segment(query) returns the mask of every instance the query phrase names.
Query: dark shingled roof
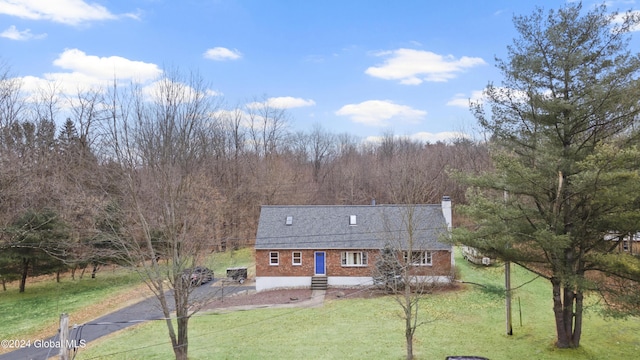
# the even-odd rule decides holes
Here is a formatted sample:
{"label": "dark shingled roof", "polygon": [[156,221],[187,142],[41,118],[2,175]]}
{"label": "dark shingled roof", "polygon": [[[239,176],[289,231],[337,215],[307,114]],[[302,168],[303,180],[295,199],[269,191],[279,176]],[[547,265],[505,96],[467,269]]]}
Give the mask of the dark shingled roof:
{"label": "dark shingled roof", "polygon": [[[451,250],[453,246],[441,242],[442,238],[448,235],[446,222],[440,205],[388,205],[344,206],[320,205],[318,206],[262,206],[258,227],[255,248],[259,250],[296,249],[380,249],[389,244],[395,248],[406,248],[409,218],[413,218],[414,250]],[[356,225],[349,225],[350,215],[356,215]],[[286,220],[290,215],[293,219],[291,225],[286,225]]]}

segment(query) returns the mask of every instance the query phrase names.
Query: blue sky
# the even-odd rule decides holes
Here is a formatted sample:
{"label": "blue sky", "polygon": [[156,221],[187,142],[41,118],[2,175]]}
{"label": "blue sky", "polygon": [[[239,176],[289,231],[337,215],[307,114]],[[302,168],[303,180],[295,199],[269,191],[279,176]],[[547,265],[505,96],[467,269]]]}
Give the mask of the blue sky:
{"label": "blue sky", "polygon": [[[23,78],[25,92],[54,80],[62,91],[72,94],[80,87],[102,86],[116,77],[124,82],[138,81],[148,85],[167,68],[199,72],[210,85],[211,94],[224,100],[228,109],[256,101],[269,101],[274,106],[288,108],[290,130],[308,131],[315,123],[334,133],[346,132],[362,138],[374,138],[388,132],[430,141],[449,138],[456,132],[472,133],[475,121],[468,109],[468,99],[478,97],[488,82],[501,82],[493,58],[506,56],[506,48],[516,35],[512,22],[513,15],[528,15],[538,6],[548,9],[562,7],[564,0],[517,1],[511,0],[390,1],[374,0],[280,0],[0,0],[0,59],[10,66],[12,75]],[[634,1],[609,1],[611,10],[626,10],[638,8]],[[585,8],[601,2],[585,0]],[[636,35],[632,44],[636,51],[640,46]]]}

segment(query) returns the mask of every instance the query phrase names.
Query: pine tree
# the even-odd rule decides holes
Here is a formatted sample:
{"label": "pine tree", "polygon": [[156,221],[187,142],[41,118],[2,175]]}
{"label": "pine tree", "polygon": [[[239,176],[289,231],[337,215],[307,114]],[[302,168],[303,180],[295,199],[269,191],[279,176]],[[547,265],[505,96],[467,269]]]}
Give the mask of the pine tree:
{"label": "pine tree", "polygon": [[580,3],[571,3],[546,15],[540,8],[530,16],[518,16],[513,19],[520,36],[508,48],[508,60],[498,60],[497,65],[505,79],[502,86],[489,85],[485,92],[488,104],[475,104],[473,110],[480,124],[491,137],[494,171],[477,177],[465,177],[471,186],[468,194],[469,206],[463,208],[463,214],[474,220],[475,228],[457,231],[454,238],[462,243],[519,264],[549,280],[551,284],[557,337],[556,346],[560,348],[579,347],[581,339],[585,293],[594,292],[600,293],[612,309],[632,311],[640,298],[637,283],[640,279],[640,262],[638,258],[617,251],[617,243],[623,236],[640,231],[640,154],[637,149],[640,88],[640,58],[628,50],[629,32],[640,23],[638,13],[609,14],[604,4],[585,13]]}

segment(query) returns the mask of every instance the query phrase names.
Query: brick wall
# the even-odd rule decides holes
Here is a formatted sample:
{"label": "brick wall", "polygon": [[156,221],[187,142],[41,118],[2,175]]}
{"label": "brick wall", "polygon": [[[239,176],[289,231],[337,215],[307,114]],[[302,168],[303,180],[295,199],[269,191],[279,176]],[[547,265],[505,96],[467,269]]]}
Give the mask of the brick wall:
{"label": "brick wall", "polygon": [[[315,261],[314,259],[316,250],[294,250],[302,253],[302,265],[292,265],[292,250],[256,250],[256,276],[311,276],[315,275]],[[379,254],[378,250],[371,250],[367,251],[368,257],[368,266],[358,267],[342,266],[341,261],[341,256],[342,250],[321,250],[326,252],[326,268],[327,276],[351,276],[364,277],[371,276]],[[419,266],[415,267],[416,275],[447,276],[451,274],[451,253],[447,251],[432,251],[432,266]],[[270,265],[270,252],[275,251],[279,253],[279,265]]]}

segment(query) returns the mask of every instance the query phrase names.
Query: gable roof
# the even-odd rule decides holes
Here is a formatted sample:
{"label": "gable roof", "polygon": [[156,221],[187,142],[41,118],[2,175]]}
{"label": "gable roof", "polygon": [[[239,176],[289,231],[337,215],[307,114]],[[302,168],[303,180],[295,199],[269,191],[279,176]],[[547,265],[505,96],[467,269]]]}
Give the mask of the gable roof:
{"label": "gable roof", "polygon": [[[259,250],[299,249],[382,249],[387,243],[396,248],[406,248],[408,218],[413,218],[414,250],[451,250],[452,246],[438,241],[448,234],[447,225],[440,205],[356,205],[348,206],[320,205],[318,206],[262,206],[256,238],[255,248]],[[355,215],[356,225],[350,225],[350,218]],[[287,217],[290,217],[291,224],[287,225]]]}

